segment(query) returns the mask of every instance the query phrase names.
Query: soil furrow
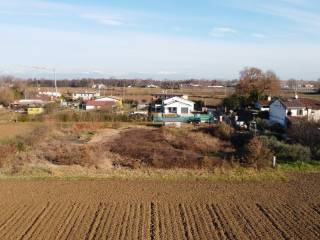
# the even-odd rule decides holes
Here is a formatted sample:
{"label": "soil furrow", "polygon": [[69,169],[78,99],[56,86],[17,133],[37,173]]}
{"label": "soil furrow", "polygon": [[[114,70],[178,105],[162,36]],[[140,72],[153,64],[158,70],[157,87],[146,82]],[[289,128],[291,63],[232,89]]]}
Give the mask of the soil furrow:
{"label": "soil furrow", "polygon": [[282,229],[280,228],[278,223],[276,221],[267,210],[268,209],[266,209],[259,204],[256,204],[256,205],[261,212],[269,221],[276,230],[281,234],[282,238],[286,240],[290,239],[290,238],[286,232]]}
{"label": "soil furrow", "polygon": [[57,231],[57,233],[55,239],[57,240],[62,239],[63,234],[67,231],[68,226],[72,225],[72,221],[76,215],[77,211],[79,211],[80,207],[80,205],[75,203],[71,209],[71,210],[67,216],[67,217],[60,225]]}
{"label": "soil furrow", "polygon": [[[31,223],[30,225],[22,235],[20,238],[21,240],[24,239],[29,239],[31,238],[33,233],[37,228],[37,224],[42,217],[48,212],[50,207],[50,203],[47,203],[47,204],[42,210]],[[53,205],[55,205],[54,203]],[[28,236],[29,235],[31,236]]]}
{"label": "soil furrow", "polygon": [[188,222],[186,213],[185,208],[183,204],[179,204],[179,211],[182,221],[184,232],[185,237],[187,240],[192,239],[192,233],[190,229],[190,224]]}
{"label": "soil furrow", "polygon": [[99,226],[101,222],[102,217],[105,211],[105,206],[101,203],[100,203],[97,208],[97,210],[96,210],[93,218],[89,226],[89,228],[85,236],[85,240],[88,240],[93,239],[96,233],[96,230]]}
{"label": "soil furrow", "polygon": [[108,237],[110,237],[112,232],[112,228],[115,216],[118,212],[118,204],[112,204],[111,206],[110,213],[106,221],[101,233],[101,239],[111,239]]}

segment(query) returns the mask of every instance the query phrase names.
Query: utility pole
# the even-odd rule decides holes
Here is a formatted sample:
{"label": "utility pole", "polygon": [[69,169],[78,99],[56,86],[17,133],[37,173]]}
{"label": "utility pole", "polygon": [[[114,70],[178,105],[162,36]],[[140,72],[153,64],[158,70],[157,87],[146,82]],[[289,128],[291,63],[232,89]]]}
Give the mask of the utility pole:
{"label": "utility pole", "polygon": [[55,88],[56,98],[58,94],[57,95],[58,92],[57,87],[56,74],[56,70],[57,69],[53,68],[54,78],[54,82]]}

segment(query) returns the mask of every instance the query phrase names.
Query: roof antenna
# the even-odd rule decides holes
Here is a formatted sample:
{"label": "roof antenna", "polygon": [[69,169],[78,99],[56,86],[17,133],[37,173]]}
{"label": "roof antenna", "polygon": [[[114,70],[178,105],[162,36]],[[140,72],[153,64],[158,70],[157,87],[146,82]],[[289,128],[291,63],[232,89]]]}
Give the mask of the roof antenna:
{"label": "roof antenna", "polygon": [[295,88],[295,93],[294,98],[297,99],[298,99],[298,91],[297,82]]}

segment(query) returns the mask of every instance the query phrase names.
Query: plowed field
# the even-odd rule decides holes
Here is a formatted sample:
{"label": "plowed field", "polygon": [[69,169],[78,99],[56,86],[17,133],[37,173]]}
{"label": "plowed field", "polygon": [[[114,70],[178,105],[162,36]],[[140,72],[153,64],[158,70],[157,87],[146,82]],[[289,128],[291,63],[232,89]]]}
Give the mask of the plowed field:
{"label": "plowed field", "polygon": [[71,181],[59,180],[38,181],[6,180],[0,182],[0,239],[152,239],[277,239],[320,239],[320,174],[296,174],[293,179],[287,182],[246,182],[242,183],[212,182],[147,181],[127,180]]}

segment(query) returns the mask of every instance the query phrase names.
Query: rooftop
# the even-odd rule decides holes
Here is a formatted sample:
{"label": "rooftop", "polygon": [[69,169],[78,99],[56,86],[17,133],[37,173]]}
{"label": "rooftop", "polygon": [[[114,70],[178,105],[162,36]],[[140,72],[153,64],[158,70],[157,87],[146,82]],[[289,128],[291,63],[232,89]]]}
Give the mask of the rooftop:
{"label": "rooftop", "polygon": [[286,99],[281,101],[283,105],[287,108],[308,108],[316,110],[320,110],[320,101],[313,99],[306,98],[302,98],[294,99],[296,98],[292,98],[290,99]]}

